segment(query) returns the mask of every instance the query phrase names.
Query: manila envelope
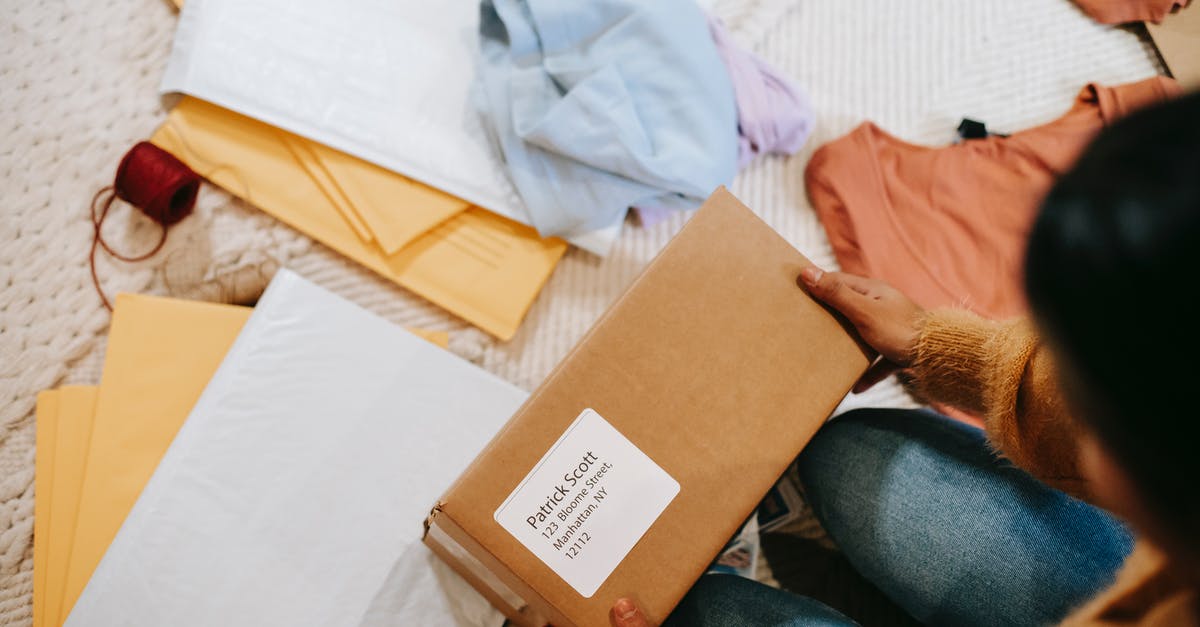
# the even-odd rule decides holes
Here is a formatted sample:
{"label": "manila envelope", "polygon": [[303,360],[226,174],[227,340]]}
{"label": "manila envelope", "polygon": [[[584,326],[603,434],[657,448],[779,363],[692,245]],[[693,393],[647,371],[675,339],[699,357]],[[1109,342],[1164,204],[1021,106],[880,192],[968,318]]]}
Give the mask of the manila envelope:
{"label": "manila envelope", "polygon": [[49,546],[46,568],[46,625],[59,626],[66,619],[61,608],[66,581],[65,574],[73,547],[75,525],[91,436],[98,390],[97,386],[68,386],[59,389],[59,405],[49,539]]}
{"label": "manila envelope", "polygon": [[[60,614],[61,600],[65,583],[64,575],[71,551],[77,510],[92,427],[97,390],[96,386],[66,386],[56,390],[44,392],[38,396],[38,429],[35,507],[35,556],[42,555],[41,563],[35,559],[34,626],[58,626],[65,617]],[[44,428],[52,429],[56,435],[52,438],[41,438]],[[52,406],[42,405],[47,398]]]}
{"label": "manila envelope", "polygon": [[320,162],[309,146],[311,142],[294,135],[279,131],[279,138],[312,181],[320,188],[328,201],[335,207],[358,237],[368,244],[377,240],[363,218],[337,186],[329,172]]}
{"label": "manila envelope", "polygon": [[466,202],[373,164],[312,141],[278,130],[278,135],[311,178],[364,242],[375,242],[385,255],[394,255],[422,234],[471,207]]}
{"label": "manila envelope", "polygon": [[35,431],[34,528],[34,573],[32,609],[34,627],[45,625],[46,579],[46,563],[48,554],[53,476],[52,471],[55,458],[59,402],[59,390],[47,390],[38,394],[36,405]]}
{"label": "manila envelope", "polygon": [[[567,243],[555,238],[542,239],[530,228],[475,207],[459,212],[416,237],[395,254],[387,255],[379,246],[364,242],[282,139],[279,129],[194,98],[183,97],[150,141],[175,155],[205,178],[396,283],[419,294],[503,340],[510,339],[563,253]],[[361,162],[308,141],[306,145],[329,173],[326,185],[337,185],[349,197],[385,195],[414,189]],[[353,208],[388,206],[385,198],[377,202],[354,202]]]}

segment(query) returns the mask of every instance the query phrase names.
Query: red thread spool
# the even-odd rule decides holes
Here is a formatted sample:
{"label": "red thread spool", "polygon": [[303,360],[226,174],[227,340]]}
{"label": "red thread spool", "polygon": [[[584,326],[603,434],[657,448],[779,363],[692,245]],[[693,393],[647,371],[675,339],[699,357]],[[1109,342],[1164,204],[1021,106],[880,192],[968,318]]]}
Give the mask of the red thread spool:
{"label": "red thread spool", "polygon": [[[111,256],[126,262],[142,261],[156,254],[165,244],[169,228],[189,215],[193,209],[202,178],[174,156],[149,142],[141,141],[129,150],[119,164],[113,185],[102,189],[93,197],[91,218],[94,226],[94,236],[89,259],[93,282],[105,307],[112,308],[100,285],[95,266],[96,246],[102,247]],[[162,227],[162,235],[158,243],[148,252],[138,255],[127,255],[117,252],[104,241],[101,228],[116,198],[129,203]]]}

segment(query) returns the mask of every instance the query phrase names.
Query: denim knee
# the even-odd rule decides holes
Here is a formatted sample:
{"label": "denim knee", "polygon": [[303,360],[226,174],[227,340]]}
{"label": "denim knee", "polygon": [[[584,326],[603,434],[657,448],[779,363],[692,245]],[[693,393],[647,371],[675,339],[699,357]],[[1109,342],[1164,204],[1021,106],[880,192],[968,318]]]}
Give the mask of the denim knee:
{"label": "denim knee", "polygon": [[723,574],[709,574],[701,577],[664,623],[664,627],[738,627],[742,626],[793,627],[850,627],[856,625],[853,621],[818,601],[733,575]]}
{"label": "denim knee", "polygon": [[[923,412],[916,410],[882,409],[858,409],[838,416],[822,427],[806,447],[797,460],[801,478],[809,498],[814,507],[840,495],[851,496],[847,491],[848,483],[872,483],[867,476],[883,473],[885,461],[889,453],[899,447],[908,436],[903,432],[904,423],[920,416]],[[841,499],[840,504],[849,507],[853,502],[863,503],[862,499]]]}
{"label": "denim knee", "polygon": [[845,414],[823,427],[798,460],[808,499],[822,524],[857,570],[918,619],[928,624],[972,624],[1019,625],[1053,623],[1109,582],[1132,545],[1127,531],[1110,515],[1044,485],[994,454],[981,430],[927,411],[865,410]]}

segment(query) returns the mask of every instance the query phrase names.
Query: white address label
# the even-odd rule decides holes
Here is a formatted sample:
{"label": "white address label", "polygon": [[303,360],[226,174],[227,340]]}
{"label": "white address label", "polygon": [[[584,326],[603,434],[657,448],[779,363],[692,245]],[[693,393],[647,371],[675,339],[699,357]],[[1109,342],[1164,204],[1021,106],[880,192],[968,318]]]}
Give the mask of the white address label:
{"label": "white address label", "polygon": [[495,512],[494,519],[581,595],[589,599],[614,570],[679,492],[680,486],[675,480],[591,408],[584,410]]}

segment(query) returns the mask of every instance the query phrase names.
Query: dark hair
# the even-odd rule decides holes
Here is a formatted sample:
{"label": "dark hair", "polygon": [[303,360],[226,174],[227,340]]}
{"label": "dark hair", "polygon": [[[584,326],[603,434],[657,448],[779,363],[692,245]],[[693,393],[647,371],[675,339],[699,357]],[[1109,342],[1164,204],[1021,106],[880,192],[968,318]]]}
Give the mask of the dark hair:
{"label": "dark hair", "polygon": [[1133,481],[1155,521],[1195,559],[1200,555],[1200,364],[1200,166],[1200,97],[1199,93],[1139,111],[1105,129],[1049,193],[1030,234],[1025,267],[1026,291],[1037,323],[1060,355],[1080,420],[1092,430]]}

